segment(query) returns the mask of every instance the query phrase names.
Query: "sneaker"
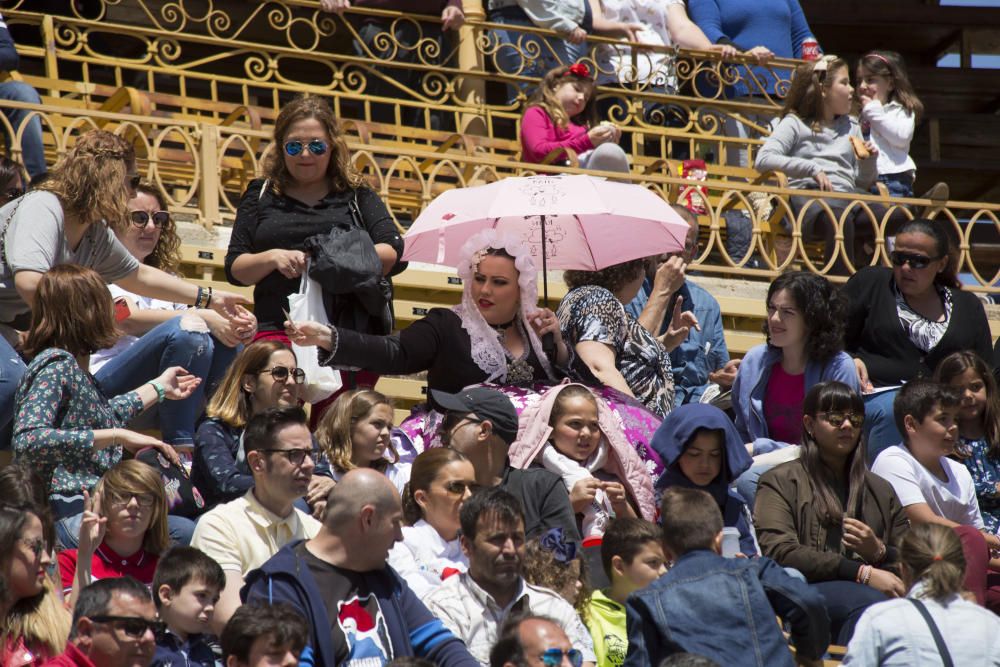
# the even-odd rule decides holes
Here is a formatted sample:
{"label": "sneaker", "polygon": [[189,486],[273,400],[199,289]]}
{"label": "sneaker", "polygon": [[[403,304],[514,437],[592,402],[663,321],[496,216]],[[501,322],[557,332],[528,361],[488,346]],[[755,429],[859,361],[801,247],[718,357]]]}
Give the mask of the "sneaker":
{"label": "sneaker", "polygon": [[928,218],[937,212],[943,209],[950,196],[950,190],[948,184],[943,182],[938,182],[927,191],[919,197],[923,199],[929,199],[934,203],[930,206],[925,206],[919,217]]}

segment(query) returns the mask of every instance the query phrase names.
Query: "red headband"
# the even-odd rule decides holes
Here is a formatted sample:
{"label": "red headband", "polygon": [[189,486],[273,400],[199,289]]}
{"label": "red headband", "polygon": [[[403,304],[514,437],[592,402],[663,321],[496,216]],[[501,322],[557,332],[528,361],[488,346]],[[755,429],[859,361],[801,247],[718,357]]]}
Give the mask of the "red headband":
{"label": "red headband", "polygon": [[863,57],[868,58],[874,58],[879,60],[883,62],[886,66],[891,68],[891,63],[883,56],[879,54],[875,53],[870,53]]}
{"label": "red headband", "polygon": [[571,74],[583,78],[590,78],[590,71],[587,65],[581,62],[578,62],[568,67],[569,68],[561,75],[564,77]]}

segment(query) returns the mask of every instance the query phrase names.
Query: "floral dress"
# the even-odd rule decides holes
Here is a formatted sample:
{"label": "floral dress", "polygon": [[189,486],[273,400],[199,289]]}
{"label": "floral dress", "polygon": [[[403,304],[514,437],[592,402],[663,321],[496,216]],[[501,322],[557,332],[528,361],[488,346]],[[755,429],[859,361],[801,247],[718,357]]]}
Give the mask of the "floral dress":
{"label": "floral dress", "polygon": [[[572,289],[561,302],[558,311],[562,335],[568,346],[573,347],[584,341],[594,341],[607,344],[615,351],[616,365],[635,397],[660,418],[669,413],[674,403],[674,385],[669,354],[660,342],[640,325],[637,320],[626,312],[624,307],[614,294],[602,287],[589,285]],[[576,356],[572,370],[582,384],[601,385],[582,360]]]}
{"label": "floral dress", "polygon": [[93,430],[122,427],[143,410],[143,402],[135,391],[110,399],[105,397],[93,376],[80,367],[75,358],[66,350],[51,348],[41,352],[29,365],[16,394],[16,403],[13,442],[16,461],[30,465],[45,481],[49,495],[70,498],[80,495],[82,488],[92,489],[104,473],[122,459],[122,447],[118,445],[95,451]]}
{"label": "floral dress", "polygon": [[998,493],[998,484],[1000,484],[1000,459],[989,455],[990,443],[984,439],[972,440],[961,437],[961,450],[969,455],[962,460],[972,476],[982,517],[986,528],[991,534],[1000,534],[1000,493]]}

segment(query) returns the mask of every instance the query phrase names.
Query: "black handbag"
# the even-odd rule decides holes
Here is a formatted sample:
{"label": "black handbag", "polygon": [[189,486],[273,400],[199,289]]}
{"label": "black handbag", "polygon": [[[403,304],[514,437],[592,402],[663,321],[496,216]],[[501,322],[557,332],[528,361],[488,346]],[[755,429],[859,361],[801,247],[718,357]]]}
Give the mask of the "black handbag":
{"label": "black handbag", "polygon": [[206,505],[205,500],[183,468],[169,461],[155,448],[149,447],[141,450],[135,455],[135,459],[153,468],[159,475],[163,483],[167,502],[167,512],[171,515],[181,516],[193,519],[205,511]]}

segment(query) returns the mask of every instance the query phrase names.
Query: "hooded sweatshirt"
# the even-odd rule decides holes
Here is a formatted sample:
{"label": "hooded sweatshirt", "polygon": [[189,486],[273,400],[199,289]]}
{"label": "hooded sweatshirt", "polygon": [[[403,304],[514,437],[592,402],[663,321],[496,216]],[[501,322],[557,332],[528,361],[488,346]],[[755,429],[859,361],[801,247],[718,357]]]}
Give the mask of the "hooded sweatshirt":
{"label": "hooded sweatshirt", "polygon": [[[628,442],[620,425],[605,401],[591,391],[598,408],[598,420],[608,452],[607,461],[603,470],[615,476],[623,484],[629,497],[638,509],[642,518],[651,521],[655,519],[656,507],[652,482],[643,460]],[[536,403],[527,407],[520,415],[518,437],[511,446],[508,453],[511,467],[525,469],[539,458],[544,448],[550,441],[553,429],[549,424],[552,411],[559,393],[573,384],[567,383],[548,389]]]}
{"label": "hooded sweatshirt", "polygon": [[[657,488],[663,489],[673,486],[698,489],[709,493],[718,505],[723,517],[724,526],[737,528],[740,533],[740,549],[746,556],[756,556],[759,552],[748,509],[740,496],[729,488],[736,478],[751,466],[752,460],[746,450],[743,440],[730,419],[723,411],[711,405],[697,403],[683,405],[676,408],[665,418],[653,437],[652,447],[662,458],[665,470],[657,482]],[[699,486],[685,476],[679,467],[679,459],[698,431],[703,429],[722,432],[725,450],[719,475],[706,486]]]}

